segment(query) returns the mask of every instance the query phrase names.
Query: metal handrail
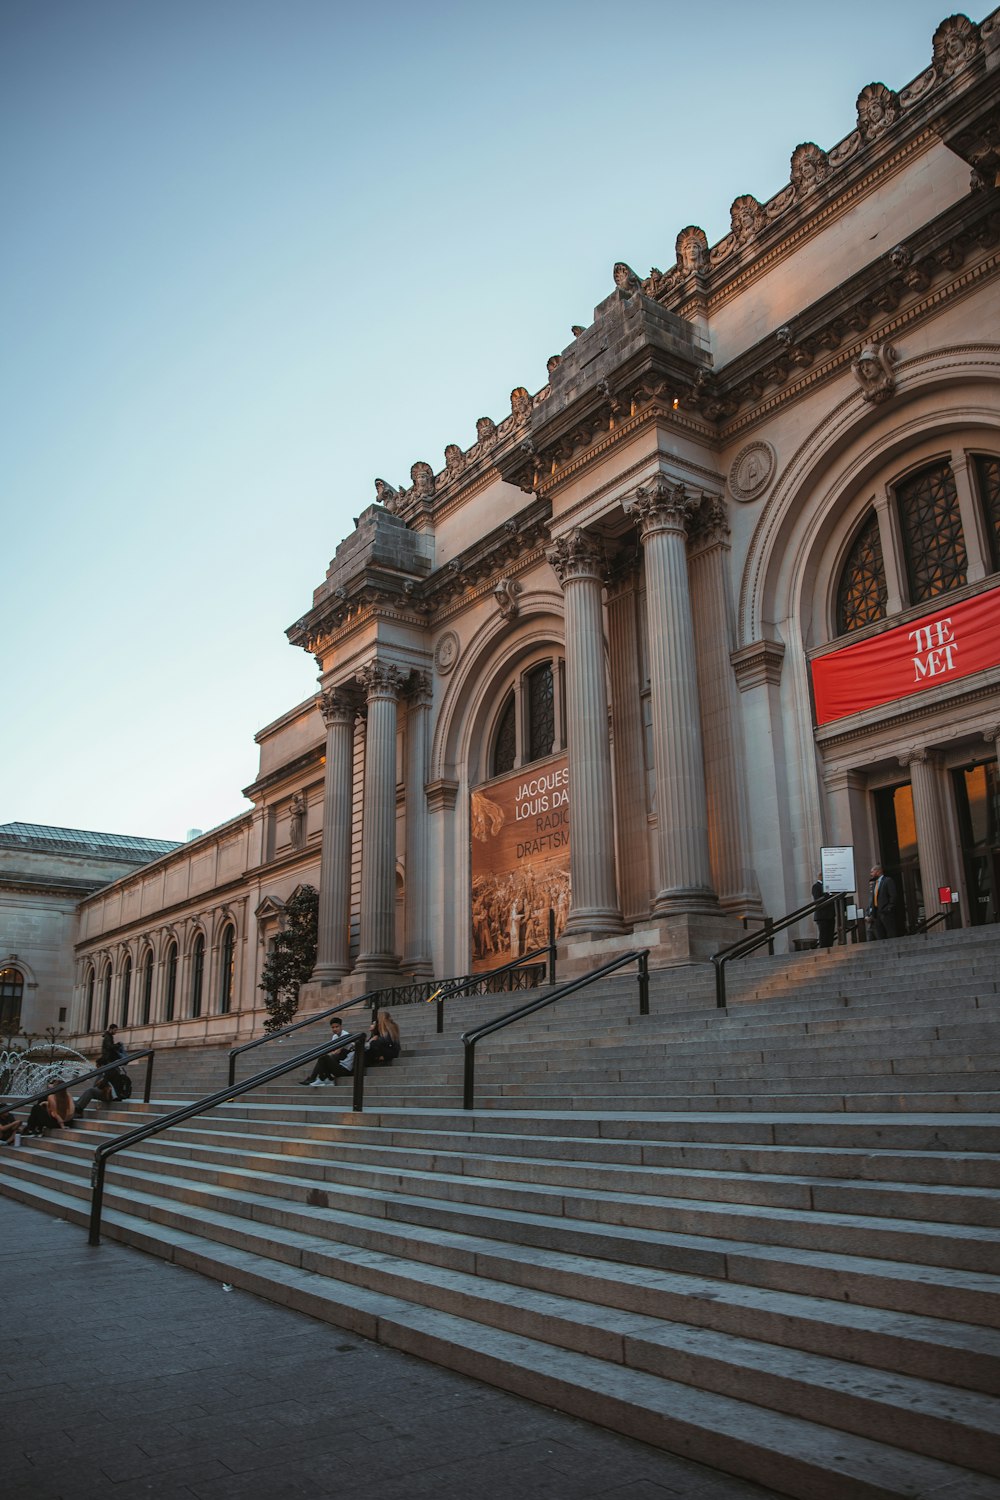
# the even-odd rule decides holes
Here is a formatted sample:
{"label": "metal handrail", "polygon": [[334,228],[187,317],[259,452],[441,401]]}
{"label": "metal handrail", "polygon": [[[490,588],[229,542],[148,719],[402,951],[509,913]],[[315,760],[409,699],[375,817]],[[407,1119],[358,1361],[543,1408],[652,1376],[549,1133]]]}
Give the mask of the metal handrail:
{"label": "metal handrail", "polygon": [[314,1024],[324,1019],[362,1004],[371,1003],[374,1018],[377,997],[380,992],[372,991],[357,998],[310,1015],[281,1029],[266,1034],[231,1049],[228,1055],[228,1083],[231,1087],[235,1081],[235,1071],[236,1059],[240,1054],[279,1039],[296,1031]]}
{"label": "metal handrail", "polygon": [[914,929],[915,934],[921,934],[925,933],[932,927],[939,923],[947,922],[948,912],[944,911],[940,911],[922,919],[917,923]]}
{"label": "metal handrail", "polygon": [[[99,1245],[105,1174],[107,1160],[116,1153],[186,1120],[201,1114],[322,1056],[331,1049],[328,1037],[324,1042],[290,1060],[279,1063],[252,1077],[141,1125],[97,1147],[91,1171],[92,1194],[89,1239],[90,1245]],[[365,1043],[369,1034],[367,1030],[338,1038],[340,1046],[354,1046],[353,1093],[352,1108],[357,1113],[363,1112],[365,1065]]]}
{"label": "metal handrail", "polygon": [[[123,1068],[132,1062],[147,1059],[143,1098],[144,1104],[150,1101],[152,1076],[155,1053],[152,1049],[144,1049],[101,1066],[67,1081],[66,1088],[75,1090],[79,1084],[104,1076],[113,1070]],[[50,1085],[31,1096],[20,1096],[8,1094],[2,1096],[8,1104],[21,1108],[27,1107],[48,1097],[54,1091]]]}
{"label": "metal handrail", "polygon": [[638,963],[639,1015],[649,1015],[648,949],[629,952],[577,979],[567,982],[552,993],[539,998],[461,1035],[464,1048],[463,1109],[474,1108],[474,1047],[480,1039],[571,994],[633,962]]}
{"label": "metal handrail", "polygon": [[[488,984],[501,976],[513,973],[534,964],[535,968],[539,967],[535,961],[544,956],[547,958],[548,972],[547,984],[554,985],[556,980],[555,914],[551,906],[548,913],[549,941],[544,947],[532,951],[506,964],[477,975],[465,976],[453,981],[448,981],[427,999],[436,1001],[436,1033],[442,1035],[444,1022],[444,1001],[467,991],[480,984]],[[501,986],[499,990],[514,989],[515,985]],[[492,989],[487,989],[484,993],[497,993]]]}
{"label": "metal handrail", "polygon": [[842,914],[847,893],[828,893],[823,896],[770,923],[764,932],[757,934],[750,934],[712,955],[711,960],[715,970],[717,1008],[726,1008],[725,964],[744,957],[766,945],[773,955],[773,935],[794,925],[804,917],[831,903],[835,903],[838,914]]}

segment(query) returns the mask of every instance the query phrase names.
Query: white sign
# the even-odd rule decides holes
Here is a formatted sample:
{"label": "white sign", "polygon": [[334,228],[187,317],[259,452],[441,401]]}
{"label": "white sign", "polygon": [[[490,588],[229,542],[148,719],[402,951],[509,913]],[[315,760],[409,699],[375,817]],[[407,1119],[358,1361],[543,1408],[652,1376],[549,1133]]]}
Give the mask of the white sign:
{"label": "white sign", "polygon": [[824,889],[828,894],[841,893],[852,893],[857,891],[853,846],[834,846],[821,848],[821,876]]}

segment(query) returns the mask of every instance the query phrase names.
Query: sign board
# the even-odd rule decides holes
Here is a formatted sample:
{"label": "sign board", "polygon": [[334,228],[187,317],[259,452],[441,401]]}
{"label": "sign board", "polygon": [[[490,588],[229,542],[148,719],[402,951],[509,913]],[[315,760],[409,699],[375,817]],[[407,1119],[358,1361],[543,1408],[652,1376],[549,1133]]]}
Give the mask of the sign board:
{"label": "sign board", "polygon": [[505,964],[548,943],[548,910],[554,910],[557,937],[562,931],[568,918],[570,899],[569,845],[570,831],[570,795],[568,761],[565,755],[521,769],[472,791],[470,803],[472,899],[472,971],[479,973]]}
{"label": "sign board", "polygon": [[821,849],[821,876],[824,889],[828,894],[856,892],[857,888],[854,858],[854,846],[830,846]]}

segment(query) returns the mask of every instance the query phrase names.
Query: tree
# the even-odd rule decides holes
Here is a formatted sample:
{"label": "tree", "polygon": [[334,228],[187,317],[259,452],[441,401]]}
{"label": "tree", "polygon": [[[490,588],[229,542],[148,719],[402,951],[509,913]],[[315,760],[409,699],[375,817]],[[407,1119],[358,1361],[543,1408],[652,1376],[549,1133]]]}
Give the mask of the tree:
{"label": "tree", "polygon": [[285,924],[283,930],[276,936],[263,966],[260,987],[266,994],[265,1006],[270,1016],[263,1027],[266,1032],[274,1032],[291,1023],[297,1011],[301,984],[309,979],[316,961],[318,914],[318,892],[313,886],[300,886],[289,898],[284,909]]}

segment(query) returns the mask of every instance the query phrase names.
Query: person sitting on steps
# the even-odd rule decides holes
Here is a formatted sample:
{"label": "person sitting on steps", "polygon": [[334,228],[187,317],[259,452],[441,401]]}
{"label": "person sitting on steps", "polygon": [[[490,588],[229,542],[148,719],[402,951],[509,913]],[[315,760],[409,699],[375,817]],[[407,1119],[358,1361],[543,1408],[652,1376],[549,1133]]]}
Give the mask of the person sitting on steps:
{"label": "person sitting on steps", "polygon": [[366,1067],[374,1064],[389,1065],[400,1055],[400,1032],[397,1024],[387,1009],[379,1009],[371,1025],[368,1039],[365,1044],[365,1056]]}
{"label": "person sitting on steps", "polygon": [[33,1103],[23,1135],[44,1135],[46,1131],[73,1128],[74,1124],[75,1107],[64,1080],[56,1078],[51,1080],[49,1086],[51,1090],[46,1099]]}
{"label": "person sitting on steps", "polygon": [[[331,1082],[336,1083],[338,1074],[351,1070],[342,1067],[345,1057],[350,1054],[350,1049],[335,1046],[317,1059],[309,1076],[302,1082],[302,1086],[322,1086]],[[341,1017],[335,1016],[330,1019],[331,1035],[331,1042],[335,1043],[345,1030]]]}

